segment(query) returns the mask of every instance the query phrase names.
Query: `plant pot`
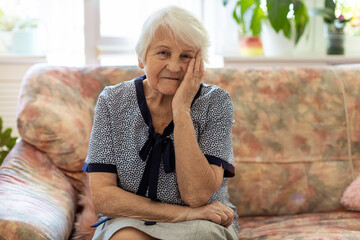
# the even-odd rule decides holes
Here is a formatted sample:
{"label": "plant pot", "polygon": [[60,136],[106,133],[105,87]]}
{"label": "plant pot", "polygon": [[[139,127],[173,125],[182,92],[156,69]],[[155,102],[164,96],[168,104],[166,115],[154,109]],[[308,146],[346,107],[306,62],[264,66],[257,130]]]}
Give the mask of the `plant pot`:
{"label": "plant pot", "polygon": [[45,48],[46,44],[44,41],[44,37],[42,33],[39,29],[18,29],[11,31],[4,31],[0,32],[0,37],[4,46],[8,52],[15,54],[36,55],[44,55],[46,50]]}
{"label": "plant pot", "polygon": [[240,37],[239,42],[241,55],[246,57],[249,56],[262,56],[263,54],[263,50],[261,40],[261,38],[257,36],[249,37],[245,36],[241,36],[243,37]]}
{"label": "plant pot", "polygon": [[341,27],[338,26],[337,28],[335,24],[326,24],[324,30],[325,30],[327,54],[330,55],[343,55],[345,51],[344,47],[345,43],[344,25]]}
{"label": "plant pot", "polygon": [[293,39],[289,39],[285,37],[282,31],[278,33],[272,28],[269,22],[264,21],[262,24],[261,38],[263,47],[264,55],[264,56],[269,57],[286,57],[293,56],[295,53],[295,44]]}
{"label": "plant pot", "polygon": [[345,36],[343,32],[344,31],[338,32],[327,31],[326,41],[327,53],[329,55],[343,55],[345,50],[344,48]]}

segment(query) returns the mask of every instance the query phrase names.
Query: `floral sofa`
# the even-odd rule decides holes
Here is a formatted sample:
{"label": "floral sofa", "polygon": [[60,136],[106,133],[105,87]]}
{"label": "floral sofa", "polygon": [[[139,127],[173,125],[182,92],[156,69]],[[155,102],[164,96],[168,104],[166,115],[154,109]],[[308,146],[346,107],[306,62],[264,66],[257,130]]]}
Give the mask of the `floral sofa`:
{"label": "floral sofa", "polygon": [[[357,177],[360,172],[360,65],[347,66],[272,68],[206,69],[206,82],[218,85],[230,93],[234,104],[233,146],[236,164],[236,175],[228,181],[231,200],[238,208],[241,239],[360,239],[360,181]],[[105,86],[115,84],[142,75],[141,70],[135,67],[107,67],[99,66],[76,68],[42,65],[34,65],[24,77],[19,102],[17,123],[21,138],[0,167],[0,239],[88,239],[93,232],[87,227],[96,221],[89,197],[86,175],[81,170],[87,151],[95,105],[99,94]]]}

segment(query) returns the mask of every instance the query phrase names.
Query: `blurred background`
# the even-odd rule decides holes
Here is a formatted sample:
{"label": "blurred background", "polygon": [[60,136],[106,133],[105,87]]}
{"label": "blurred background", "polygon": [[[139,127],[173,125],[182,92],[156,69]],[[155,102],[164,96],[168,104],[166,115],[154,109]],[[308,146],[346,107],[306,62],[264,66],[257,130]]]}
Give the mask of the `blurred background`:
{"label": "blurred background", "polygon": [[[251,1],[221,0],[124,0],[0,0],[0,54],[9,56],[18,55],[46,56],[46,61],[51,64],[59,65],[80,66],[87,64],[120,65],[137,65],[137,60],[134,50],[134,45],[137,39],[142,24],[146,18],[152,11],[170,4],[177,5],[191,10],[202,20],[209,32],[212,44],[210,51],[210,67],[224,67],[224,57],[245,57],[252,53],[242,51],[244,44],[243,38],[253,34],[242,26],[248,24],[246,17],[251,18],[253,8],[241,15],[243,9],[235,8],[238,4],[259,2],[263,12],[262,25],[266,22],[268,15],[266,0]],[[291,47],[293,51],[282,56],[288,57],[323,57],[327,55],[326,44],[327,38],[323,16],[314,10],[324,8],[325,0],[303,0],[307,10],[308,22],[301,37],[296,45]],[[335,14],[337,18],[342,17],[350,21],[344,25],[344,51],[343,56],[354,57],[360,57],[360,0],[337,0]],[[260,33],[263,47],[272,40],[264,40],[265,26]],[[290,10],[287,14],[288,19],[294,18],[294,5],[290,4]],[[238,11],[239,18],[243,18],[244,24],[238,23],[234,16],[234,9]],[[262,56],[269,57],[268,54],[260,51],[255,56]],[[292,3],[297,0],[280,0]]]}

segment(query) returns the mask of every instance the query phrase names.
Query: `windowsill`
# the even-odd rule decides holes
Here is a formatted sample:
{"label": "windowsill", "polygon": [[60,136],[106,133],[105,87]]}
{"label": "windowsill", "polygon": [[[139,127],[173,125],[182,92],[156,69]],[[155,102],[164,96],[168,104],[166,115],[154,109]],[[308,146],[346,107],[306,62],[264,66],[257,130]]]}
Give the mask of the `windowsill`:
{"label": "windowsill", "polygon": [[360,64],[360,57],[350,56],[326,56],[318,57],[320,56],[312,57],[261,57],[263,56],[255,57],[243,57],[239,55],[230,56],[224,56],[224,67],[235,67],[258,66],[314,66],[318,66],[346,64]]}
{"label": "windowsill", "polygon": [[22,64],[27,63],[25,64],[39,63],[43,63],[47,62],[46,56],[44,55],[20,55],[4,53],[0,53],[0,63],[5,63]]}

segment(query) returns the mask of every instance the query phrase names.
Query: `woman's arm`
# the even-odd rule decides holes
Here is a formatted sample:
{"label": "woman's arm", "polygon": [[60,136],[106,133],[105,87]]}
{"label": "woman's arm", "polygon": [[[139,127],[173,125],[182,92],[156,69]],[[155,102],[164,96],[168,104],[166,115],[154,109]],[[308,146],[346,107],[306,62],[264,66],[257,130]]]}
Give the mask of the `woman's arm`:
{"label": "woman's arm", "polygon": [[184,202],[185,202],[192,207],[197,207],[205,205],[211,196],[220,186],[222,182],[224,170],[221,166],[211,165],[206,158],[201,150],[197,141],[196,135],[190,113],[184,111],[174,118],[174,141],[176,161],[176,168],[177,180],[181,196]]}
{"label": "woman's arm", "polygon": [[221,166],[210,165],[199,146],[190,113],[191,103],[199,87],[204,70],[203,63],[200,50],[194,59],[190,61],[184,78],[173,98],[172,104],[174,127],[174,141],[176,161],[176,171],[179,190],[183,201],[192,207],[197,207],[205,205],[211,196],[220,186],[222,182],[224,170]]}
{"label": "woman's arm", "polygon": [[128,192],[117,187],[117,175],[112,173],[94,172],[89,174],[90,185],[93,203],[96,212],[101,213],[111,218],[122,217],[127,217],[140,219],[146,221],[169,222],[177,222],[202,219],[211,221],[227,227],[232,223],[234,214],[233,210],[219,202],[215,202],[200,208],[193,208],[182,206],[167,204],[154,201],[145,197]]}
{"label": "woman's arm", "polygon": [[94,207],[96,212],[101,213],[111,218],[122,217],[128,217],[140,219],[146,221],[175,222],[185,221],[189,209],[184,207],[174,205],[170,205],[157,202],[145,197],[134,194],[121,189],[117,185],[117,175],[113,173],[93,172],[89,174],[90,185]]}

